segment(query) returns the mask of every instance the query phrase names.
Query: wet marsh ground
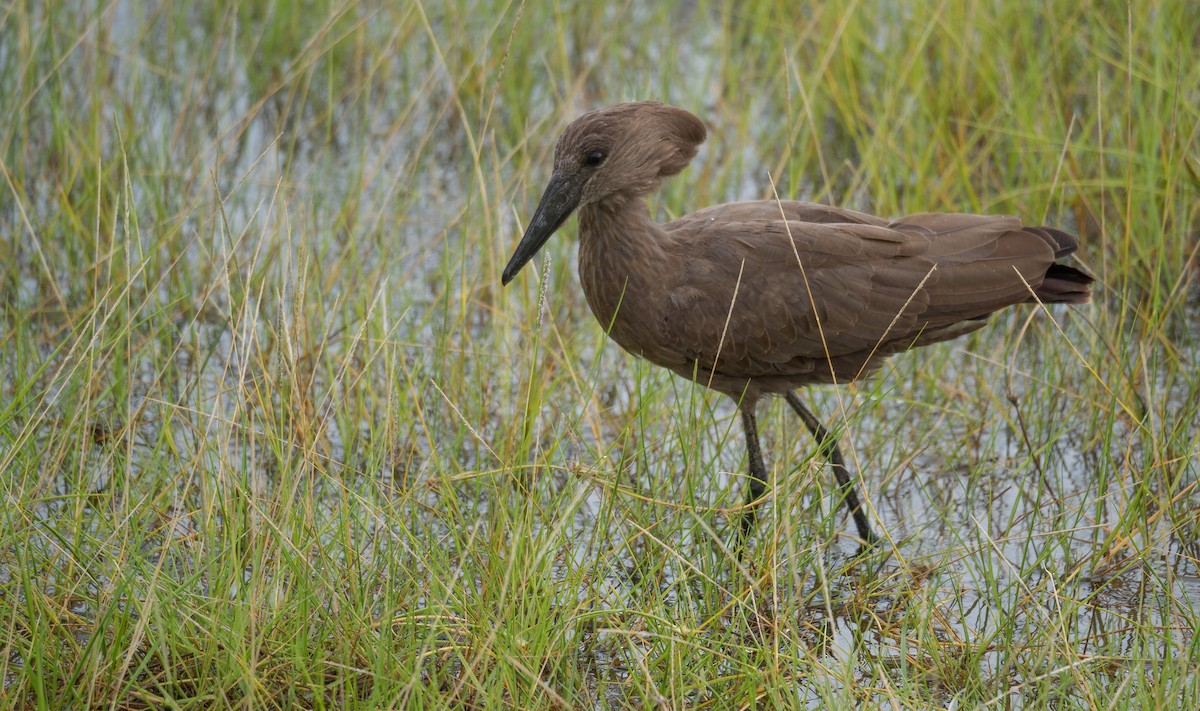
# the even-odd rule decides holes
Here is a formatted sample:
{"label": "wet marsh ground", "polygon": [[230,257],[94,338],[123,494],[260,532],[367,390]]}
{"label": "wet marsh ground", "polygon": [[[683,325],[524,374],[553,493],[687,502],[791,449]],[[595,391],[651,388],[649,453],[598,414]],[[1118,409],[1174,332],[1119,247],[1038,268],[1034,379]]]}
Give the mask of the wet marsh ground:
{"label": "wet marsh ground", "polygon": [[[0,7],[0,323],[0,703],[19,708],[849,707],[1194,708],[1200,704],[1200,285],[1200,16],[1185,3],[708,3],[300,2],[172,4],[131,1]],[[583,110],[648,97],[687,107],[710,126],[699,158],[652,202],[663,218],[722,201],[783,195],[889,214],[952,209],[1016,214],[1080,234],[1079,264],[1099,278],[1088,307],[1011,310],[971,337],[895,358],[879,377],[847,387],[810,389],[803,398],[838,431],[887,546],[861,559],[809,437],[781,403],[763,411],[762,430],[775,490],[744,560],[729,549],[746,466],[738,419],[729,402],[622,353],[592,320],[575,277],[571,226],[507,289],[498,276],[545,183],[556,133]]]}

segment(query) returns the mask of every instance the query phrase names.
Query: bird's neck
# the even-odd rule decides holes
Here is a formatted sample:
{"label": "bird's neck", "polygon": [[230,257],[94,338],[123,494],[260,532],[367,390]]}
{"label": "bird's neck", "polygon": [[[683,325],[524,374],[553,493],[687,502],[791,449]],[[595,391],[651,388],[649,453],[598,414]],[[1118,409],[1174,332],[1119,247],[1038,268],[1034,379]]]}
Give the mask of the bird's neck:
{"label": "bird's neck", "polygon": [[657,229],[658,225],[651,219],[647,202],[645,197],[622,197],[613,197],[581,207],[579,213],[581,239],[600,238],[620,242]]}
{"label": "bird's neck", "polygon": [[641,196],[619,200],[608,200],[583,206],[579,212],[580,242],[580,272],[597,272],[607,277],[620,278],[623,272],[631,271],[643,274],[654,272],[648,266],[660,261],[666,237],[660,225],[652,221],[646,199]]}
{"label": "bird's neck", "polygon": [[579,212],[580,243],[579,268],[581,284],[594,315],[618,342],[625,345],[622,331],[632,324],[625,322],[636,315],[629,307],[634,300],[652,298],[662,287],[658,265],[665,264],[664,250],[667,237],[660,225],[652,220],[644,196],[616,201],[606,201],[584,205]]}

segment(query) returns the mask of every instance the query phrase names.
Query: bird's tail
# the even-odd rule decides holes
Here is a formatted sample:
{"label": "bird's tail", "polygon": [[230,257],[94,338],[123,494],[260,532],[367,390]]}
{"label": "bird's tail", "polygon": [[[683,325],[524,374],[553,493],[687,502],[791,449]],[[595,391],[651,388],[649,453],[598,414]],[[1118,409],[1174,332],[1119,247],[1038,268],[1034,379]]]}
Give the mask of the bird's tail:
{"label": "bird's tail", "polygon": [[1094,281],[1093,277],[1076,268],[1056,263],[1051,265],[1047,271],[1044,280],[1035,290],[1036,298],[1043,303],[1069,303],[1078,304],[1090,302],[1091,298],[1090,284]]}
{"label": "bird's tail", "polygon": [[[1092,276],[1076,268],[1056,263],[1050,266],[1046,273],[1043,281],[1034,291],[1037,299],[1043,303],[1088,303],[1092,299],[1090,286],[1094,280]],[[1060,259],[1074,253],[1079,245],[1077,239],[1068,233],[1051,227],[1025,227],[1026,232],[1031,232],[1043,238],[1054,250],[1056,258]]]}

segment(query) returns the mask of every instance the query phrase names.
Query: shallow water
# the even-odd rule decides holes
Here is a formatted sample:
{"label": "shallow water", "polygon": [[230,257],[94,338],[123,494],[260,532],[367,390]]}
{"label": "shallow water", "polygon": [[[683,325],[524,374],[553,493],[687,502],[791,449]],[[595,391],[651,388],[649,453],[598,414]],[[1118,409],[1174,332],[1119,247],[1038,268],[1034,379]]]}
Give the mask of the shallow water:
{"label": "shallow water", "polygon": [[[480,479],[497,467],[486,448],[503,437],[527,372],[533,314],[510,313],[536,303],[490,295],[499,285],[488,250],[507,251],[535,198],[539,176],[518,176],[494,134],[475,137],[488,146],[483,179],[470,168],[469,142],[447,117],[454,100],[437,68],[413,67],[412,87],[430,91],[426,107],[414,106],[403,92],[380,91],[359,116],[290,115],[283,93],[263,101],[235,52],[202,76],[178,59],[165,80],[154,71],[168,48],[184,58],[207,39],[199,24],[173,48],[151,45],[131,3],[116,3],[98,18],[114,48],[106,161],[118,162],[118,136],[143,143],[129,151],[130,192],[140,231],[113,228],[112,240],[137,239],[128,252],[141,255],[182,247],[162,263],[146,259],[139,314],[151,321],[170,311],[175,339],[147,347],[131,371],[102,374],[98,380],[129,379],[129,401],[95,403],[95,411],[132,431],[123,461],[101,442],[90,444],[82,477],[50,476],[44,494],[23,512],[42,530],[28,539],[34,556],[54,561],[63,553],[54,534],[79,488],[105,492],[117,476],[133,481],[154,475],[175,488],[162,522],[143,512],[135,523],[160,531],[143,553],[156,564],[159,541],[190,541],[202,531],[200,489],[217,484],[213,473],[179,458],[164,476],[162,451],[201,452],[214,439],[225,461],[243,463],[241,485],[264,501],[277,493],[280,461],[243,421],[266,422],[266,412],[247,418],[244,394],[257,386],[271,387],[287,346],[317,344],[312,371],[312,419],[321,422],[321,471],[305,493],[318,520],[330,521],[369,503],[350,527],[361,548],[337,552],[369,564],[407,544],[397,529],[414,530],[438,546],[440,522],[426,517],[443,496],[460,496],[483,527],[494,487],[439,484],[438,459]],[[1068,602],[1081,655],[1144,644],[1138,625],[1175,631],[1173,645],[1152,650],[1163,658],[1192,646],[1200,587],[1197,546],[1172,533],[1171,517],[1118,541],[1116,520],[1138,493],[1144,471],[1161,477],[1162,463],[1141,463],[1143,441],[1125,418],[1111,425],[1112,448],[1099,446],[1094,422],[1069,411],[1048,442],[1027,443],[1000,399],[979,406],[968,396],[939,405],[940,392],[919,382],[924,354],[914,354],[849,396],[843,439],[880,527],[891,535],[897,550],[875,573],[882,579],[913,580],[915,567],[935,570],[926,581],[949,643],[986,638],[1021,607],[1031,635]],[[544,359],[558,328],[589,392],[547,395],[534,424],[534,440],[556,443],[555,463],[623,478],[622,484],[689,509],[662,508],[683,551],[711,546],[696,520],[724,527],[724,517],[705,508],[739,503],[744,453],[733,405],[627,358],[599,338],[573,278],[555,280],[541,332]],[[763,517],[758,545],[784,530],[792,545],[816,545],[851,528],[839,512],[835,531],[814,522],[782,530],[779,519],[831,508],[830,496],[800,488],[812,442],[777,404],[765,426],[767,459],[780,477],[780,513]],[[613,608],[635,607],[641,584],[633,558],[598,558],[596,540],[637,540],[638,529],[607,512],[614,494],[587,477],[557,472],[556,484],[584,489],[584,503],[573,512],[572,566],[595,566]],[[860,581],[852,570],[836,574],[808,620],[830,661],[899,663],[898,639],[864,627],[844,603]],[[74,352],[50,337],[36,349],[52,366],[38,374],[42,405],[14,426],[42,442],[78,396],[70,368],[86,361],[86,340]],[[1161,433],[1196,390],[1163,359],[1147,380],[1147,426]],[[345,303],[370,304],[389,313],[383,337],[392,349],[355,378],[343,377],[340,365],[355,358],[361,315],[334,308]],[[711,146],[698,157],[735,165],[723,199],[762,197],[770,184],[749,141],[734,159]],[[61,315],[39,311],[48,300],[45,271],[25,252],[10,305],[16,310],[41,313],[47,331],[57,332]],[[616,697],[631,660],[603,645],[584,645],[597,685]],[[420,416],[429,420],[395,435],[397,456],[389,467],[359,453],[385,423]],[[1184,517],[1194,516],[1200,453],[1185,450],[1174,464]],[[970,360],[1007,352],[1005,329],[992,327],[985,343],[949,345],[939,352]],[[29,181],[31,215],[47,222],[54,213],[55,175],[37,174]],[[1002,388],[971,367],[941,364],[941,375],[967,394]],[[339,418],[338,404],[355,388],[398,394],[358,411],[358,421]],[[67,263],[49,271],[70,304],[87,303],[87,287]],[[1182,358],[1196,369],[1200,350],[1194,336],[1200,297],[1180,320]],[[831,571],[846,569],[857,544],[841,534],[824,553]],[[86,105],[92,78],[86,66],[67,63],[63,76]],[[470,414],[471,438],[446,403],[469,405],[476,382],[491,389]],[[1052,329],[1042,328],[1021,347],[1045,350],[1067,347]],[[807,394],[830,423],[839,399],[830,388]],[[3,389],[10,396],[25,377],[5,353]],[[549,94],[510,110],[552,116]],[[24,234],[17,212],[2,210],[0,233]],[[1034,377],[1016,378],[1017,402],[1039,395]],[[686,565],[674,560],[662,585],[669,590],[687,575]],[[573,247],[557,248],[555,269],[573,271]],[[286,412],[295,402],[276,391],[262,402]],[[785,581],[796,564],[781,545],[777,563]],[[468,213],[494,211],[491,236]],[[901,599],[900,593],[871,602],[881,616]],[[192,427],[172,426],[167,448],[161,423],[187,417]],[[190,564],[185,552],[167,570],[183,578]],[[1003,669],[1003,654],[990,651],[985,674]],[[179,272],[196,274],[195,289],[170,282]],[[809,595],[815,582],[806,577],[788,595]],[[628,421],[648,422],[649,434],[627,432]],[[11,584],[17,571],[0,564],[0,584]],[[444,397],[434,384],[467,383]],[[592,596],[593,590],[560,590],[563,598]],[[258,289],[244,299],[233,293],[248,283]],[[704,64],[705,52],[691,52],[685,63]],[[83,603],[70,611],[85,619],[93,612]],[[1120,307],[1102,294],[1095,309]],[[1153,355],[1164,345],[1149,341],[1139,347]]]}

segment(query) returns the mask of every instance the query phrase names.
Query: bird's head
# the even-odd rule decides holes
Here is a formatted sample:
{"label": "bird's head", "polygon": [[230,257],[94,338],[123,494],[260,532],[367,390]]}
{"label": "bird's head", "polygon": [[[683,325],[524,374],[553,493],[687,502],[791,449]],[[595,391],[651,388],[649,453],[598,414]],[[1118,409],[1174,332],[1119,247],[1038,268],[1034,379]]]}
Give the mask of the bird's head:
{"label": "bird's head", "polygon": [[704,124],[694,115],[682,109],[654,102],[635,102],[615,105],[583,115],[568,126],[556,145],[553,174],[520,242],[503,273],[502,282],[506,285],[578,207],[594,203],[611,204],[615,210],[627,200],[643,196],[656,188],[663,178],[677,174],[690,162],[706,135]]}

